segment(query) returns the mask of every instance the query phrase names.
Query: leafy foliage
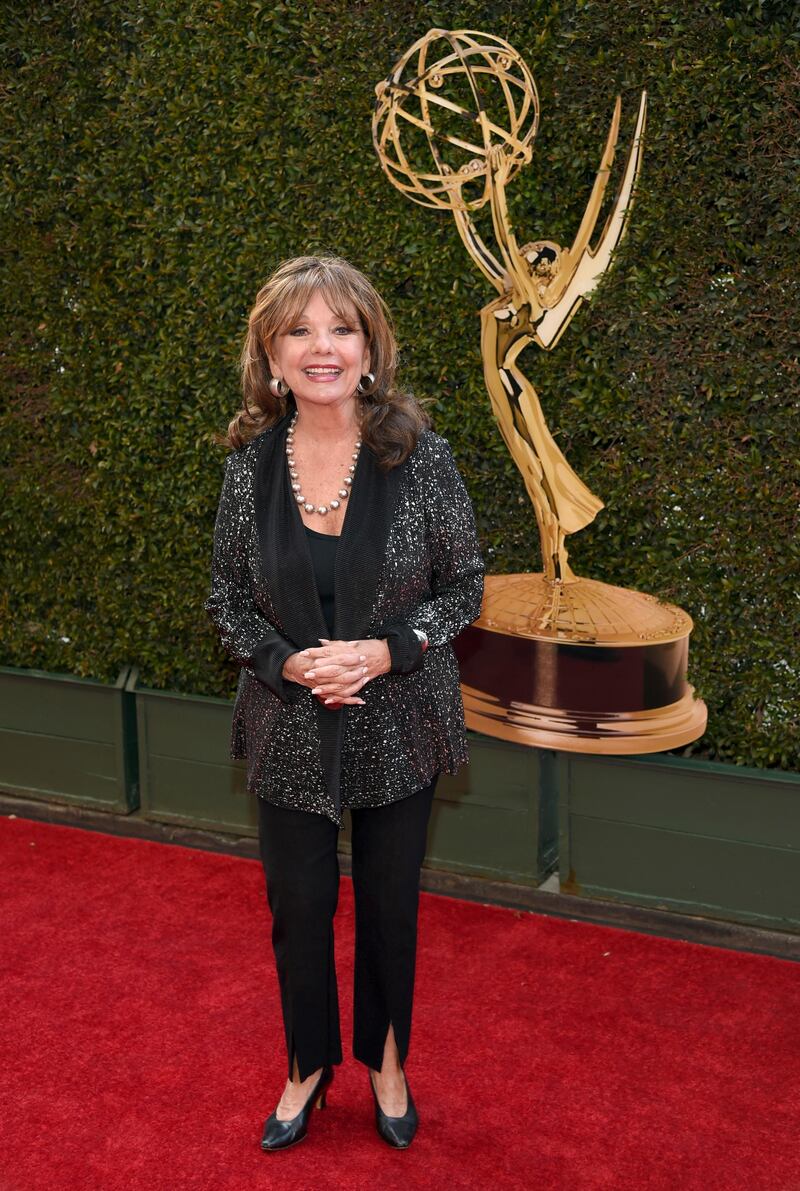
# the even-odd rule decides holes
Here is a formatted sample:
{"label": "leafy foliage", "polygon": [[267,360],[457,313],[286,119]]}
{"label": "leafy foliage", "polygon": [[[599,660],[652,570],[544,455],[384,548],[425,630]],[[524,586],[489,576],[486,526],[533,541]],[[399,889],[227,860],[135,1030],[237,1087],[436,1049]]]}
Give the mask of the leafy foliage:
{"label": "leafy foliage", "polygon": [[686,752],[757,766],[798,769],[800,685],[797,654],[798,277],[797,170],[800,139],[800,73],[795,5],[717,0],[693,4],[608,0],[516,3],[322,0],[312,11],[300,2],[141,0],[133,4],[34,0],[6,7],[1,215],[6,257],[1,467],[6,494],[1,507],[3,662],[112,680],[123,663],[136,660],[150,686],[231,695],[235,676],[202,609],[223,460],[210,439],[239,405],[237,358],[249,306],[268,272],[286,256],[319,249],[343,254],[368,273],[387,298],[399,325],[403,382],[431,404],[436,427],[453,445],[475,503],[490,571],[539,569],[534,513],[489,413],[480,364],[478,311],[492,295],[467,258],[450,217],[409,204],[388,184],[371,149],[370,124],[374,87],[413,39],[434,25],[483,29],[506,37],[525,55],[539,82],[543,118],[532,164],[513,185],[512,214],[522,239],[572,240],[586,202],[617,92],[623,96],[622,152],[631,134],[641,88],[650,94],[645,160],[631,226],[613,269],[554,351],[526,360],[551,426],[574,469],[606,503],[594,523],[569,541],[576,572],[675,601],[694,615],[689,677],[710,708],[708,735]]}

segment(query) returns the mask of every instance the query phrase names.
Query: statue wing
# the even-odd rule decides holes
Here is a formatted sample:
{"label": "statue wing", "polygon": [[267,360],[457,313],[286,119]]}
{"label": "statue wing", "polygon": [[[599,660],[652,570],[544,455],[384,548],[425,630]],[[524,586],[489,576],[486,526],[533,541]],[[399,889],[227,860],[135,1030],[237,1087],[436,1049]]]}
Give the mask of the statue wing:
{"label": "statue wing", "polygon": [[548,307],[536,328],[536,341],[549,351],[556,344],[586,295],[594,289],[611,262],[611,258],[625,231],[632,204],[633,193],[641,166],[647,102],[646,92],[642,92],[636,127],[619,190],[596,247],[591,249],[589,243],[595,228],[606,189],[614,157],[620,122],[621,98],[617,96],[611,125],[591,195],[583,219],[571,248],[562,253],[558,275],[542,302]]}

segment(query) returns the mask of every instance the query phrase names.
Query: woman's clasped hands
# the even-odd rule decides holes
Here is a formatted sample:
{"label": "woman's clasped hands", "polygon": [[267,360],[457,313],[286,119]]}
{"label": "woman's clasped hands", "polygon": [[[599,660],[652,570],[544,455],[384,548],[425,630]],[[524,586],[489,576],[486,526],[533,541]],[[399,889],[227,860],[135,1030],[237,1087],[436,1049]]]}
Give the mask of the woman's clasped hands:
{"label": "woman's clasped hands", "polygon": [[309,688],[315,696],[328,706],[335,707],[343,704],[364,705],[365,700],[356,695],[367,682],[378,675],[390,671],[391,658],[386,640],[372,639],[349,641],[331,640],[320,638],[321,646],[304,649],[289,656],[283,666],[283,678]]}

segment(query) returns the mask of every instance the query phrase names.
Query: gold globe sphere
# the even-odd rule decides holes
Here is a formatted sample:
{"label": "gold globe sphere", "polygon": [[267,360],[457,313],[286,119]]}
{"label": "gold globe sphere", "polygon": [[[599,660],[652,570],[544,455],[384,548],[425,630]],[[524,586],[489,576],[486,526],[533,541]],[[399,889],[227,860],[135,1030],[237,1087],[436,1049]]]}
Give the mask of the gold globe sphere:
{"label": "gold globe sphere", "polygon": [[412,45],[396,64],[386,80],[377,85],[372,127],[374,146],[384,171],[401,193],[418,204],[439,209],[476,210],[489,201],[491,182],[488,160],[490,151],[501,151],[507,158],[510,180],[530,159],[539,120],[539,101],[534,79],[521,56],[502,38],[467,30],[450,31],[434,28]]}

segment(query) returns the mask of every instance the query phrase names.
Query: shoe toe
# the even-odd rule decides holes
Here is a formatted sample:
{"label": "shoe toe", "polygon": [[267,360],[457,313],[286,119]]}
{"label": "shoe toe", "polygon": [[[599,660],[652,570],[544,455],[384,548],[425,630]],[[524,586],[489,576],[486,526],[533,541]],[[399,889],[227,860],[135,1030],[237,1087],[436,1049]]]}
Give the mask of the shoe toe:
{"label": "shoe toe", "polygon": [[296,1119],[281,1121],[273,1114],[266,1120],[260,1148],[266,1151],[284,1148],[303,1138],[304,1132],[298,1128]]}
{"label": "shoe toe", "polygon": [[396,1148],[407,1148],[411,1143],[416,1131],[416,1124],[399,1119],[393,1121],[389,1118],[384,1118],[382,1136],[392,1145]]}

